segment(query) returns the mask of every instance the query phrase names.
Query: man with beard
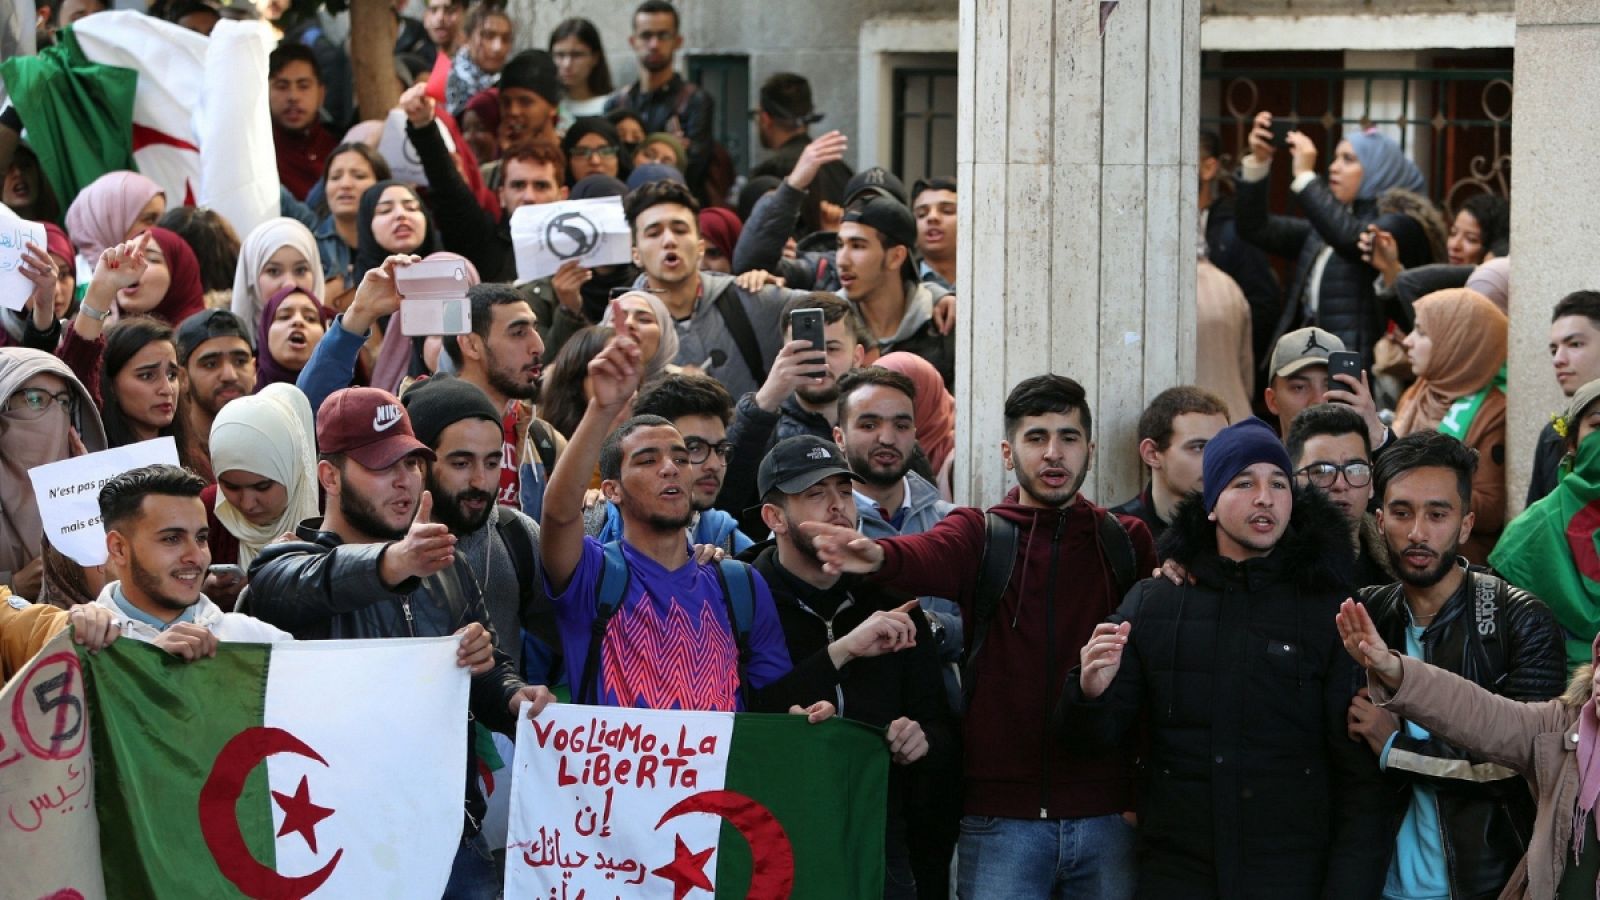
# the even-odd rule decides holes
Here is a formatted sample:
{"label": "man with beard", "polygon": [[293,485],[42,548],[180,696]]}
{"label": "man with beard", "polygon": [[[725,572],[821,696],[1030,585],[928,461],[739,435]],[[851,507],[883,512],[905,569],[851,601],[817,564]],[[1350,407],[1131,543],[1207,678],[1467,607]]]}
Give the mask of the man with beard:
{"label": "man with beard", "polygon": [[1139,828],[1138,898],[1376,898],[1383,879],[1382,783],[1371,753],[1347,736],[1345,718],[1358,676],[1331,620],[1347,592],[1342,584],[1352,556],[1344,521],[1319,491],[1295,492],[1287,453],[1270,425],[1252,416],[1219,432],[1204,448],[1203,489],[1180,502],[1161,547],[1188,570],[1192,583],[1178,585],[1157,577],[1137,584],[1108,622],[1095,626],[1056,708],[1058,739],[1073,747],[1124,747],[1141,734],[1143,783],[1137,808]]}
{"label": "man with beard", "polygon": [[[968,665],[964,679],[964,803],[957,870],[961,897],[1041,897],[1059,893],[1107,898],[1129,897],[1135,875],[1133,831],[1121,815],[1133,805],[1131,756],[1121,748],[1088,751],[1055,740],[1048,723],[1072,657],[1140,573],[1153,570],[1157,558],[1147,527],[1135,518],[1112,516],[1079,493],[1093,458],[1092,418],[1083,386],[1064,376],[1043,374],[1017,384],[1005,401],[1002,458],[1019,480],[1004,502],[987,511],[960,506],[923,534],[872,540],[855,530],[825,523],[803,523],[801,533],[813,538],[826,572],[868,574],[875,581],[912,594],[947,594],[958,603],[967,622]],[[1012,546],[1008,577],[992,579],[984,562],[993,534],[995,544]]]}
{"label": "man with beard", "polygon": [[628,108],[637,115],[646,133],[665,132],[679,138],[686,145],[688,162],[684,175],[698,197],[705,199],[704,187],[712,149],[714,112],[714,100],[709,93],[686,81],[673,70],[675,52],[683,45],[678,12],[671,3],[664,0],[645,0],[634,11],[629,44],[637,56],[639,77],[636,82],[618,91],[606,102],[605,112]]}
{"label": "man with beard", "polygon": [[256,377],[254,352],[244,325],[233,313],[221,309],[210,309],[190,316],[178,326],[175,335],[178,359],[184,378],[185,403],[179,404],[185,417],[184,433],[189,444],[187,457],[192,468],[207,481],[215,481],[210,462],[209,436],[215,416],[229,401],[254,393]]}
{"label": "man with beard", "polygon": [[[1377,516],[1399,582],[1362,591],[1362,598],[1387,645],[1468,679],[1487,690],[1525,703],[1558,697],[1565,684],[1565,651],[1559,626],[1541,600],[1485,571],[1470,569],[1456,553],[1474,525],[1469,501],[1477,454],[1454,438],[1435,432],[1417,432],[1394,441],[1377,460],[1376,485],[1382,501]],[[1527,837],[1533,829],[1534,803],[1521,774],[1448,744],[1372,703],[1363,688],[1348,712],[1350,737],[1364,740],[1378,755],[1378,764],[1401,789],[1392,797],[1388,835],[1392,840],[1384,897],[1484,897],[1498,894],[1527,850]]]}
{"label": "man with beard", "polygon": [[[436,459],[435,452],[416,439],[407,413],[395,396],[376,388],[349,388],[335,392],[324,401],[317,415],[318,481],[327,498],[325,518],[304,521],[294,532],[298,540],[269,545],[252,565],[246,602],[254,614],[304,640],[464,635],[463,645],[495,637],[483,596],[468,565],[456,553],[458,538],[432,519],[432,498],[423,488],[425,464]],[[531,701],[536,715],[553,697],[546,687],[526,685],[515,673],[506,654],[491,646],[492,653],[474,664],[468,707],[475,721],[511,739],[521,702]],[[479,829],[486,807],[476,779],[477,758],[469,739],[464,830],[446,895],[452,897],[495,897],[499,885],[489,848]]]}
{"label": "man with beard", "polygon": [[[685,473],[693,516],[688,527],[691,544],[717,546],[730,555],[742,552],[754,543],[740,528],[732,515],[714,506],[722,490],[733,444],[727,437],[727,427],[732,415],[732,401],[725,387],[707,376],[691,374],[667,374],[639,395],[632,408],[635,416],[658,416],[672,423],[684,440],[688,463]],[[599,507],[604,514],[588,530],[604,543],[621,538],[622,520],[615,501],[617,484],[601,482],[608,502]]]}
{"label": "man with beard", "polygon": [[[690,457],[682,436],[665,418],[635,415],[613,431],[611,426],[636,392],[644,364],[628,320],[614,308],[618,331],[587,367],[590,401],[551,478],[540,540],[544,572],[566,652],[568,681],[576,701],[600,705],[718,711],[804,711],[815,721],[832,714],[832,684],[822,666],[793,671],[770,592],[763,578],[739,563],[731,573],[718,563],[701,564],[691,557],[685,530],[694,514],[684,480]],[[582,498],[597,464],[623,520],[622,539],[606,546],[583,532]],[[908,628],[884,626],[873,646],[897,650],[910,636]],[[601,572],[621,566],[627,574],[620,596],[606,592]],[[733,578],[742,578],[748,612],[742,616],[732,603]],[[660,665],[663,652],[673,654],[674,666]]]}
{"label": "man with beard", "polygon": [[[504,454],[501,415],[480,388],[450,375],[439,375],[413,386],[402,399],[420,441],[433,450],[437,458],[426,466],[425,485],[434,502],[434,517],[457,537],[457,550],[481,589],[501,647],[517,670],[525,673],[521,629],[548,609],[537,570],[538,525],[516,509],[496,503]],[[537,674],[548,677],[550,673],[541,667]]]}
{"label": "man with beard", "polygon": [[[915,384],[903,374],[876,366],[849,371],[840,381],[835,438],[858,477],[852,494],[862,533],[873,539],[926,532],[956,508],[942,498],[936,487],[911,467],[916,452]],[[961,793],[933,785],[954,783],[960,776],[960,757],[957,753],[935,758],[921,768],[916,780],[922,786],[910,793],[907,837],[915,879],[924,896],[949,897],[949,863],[959,832]],[[929,627],[949,709],[961,712],[960,663],[965,632],[959,606],[944,595],[918,597]]]}
{"label": "man with beard", "polygon": [[544,486],[567,442],[551,424],[537,417],[534,402],[538,395],[544,345],[537,330],[538,320],[525,297],[508,284],[487,283],[473,286],[467,293],[471,306],[471,332],[444,340],[444,348],[461,380],[478,387],[502,414],[504,451],[497,502],[520,510],[537,521],[541,520]]}
{"label": "man with beard", "polygon": [[[724,487],[716,505],[738,517],[748,532],[759,533],[764,529],[755,508],[760,499],[756,484],[758,464],[775,444],[789,437],[806,434],[827,438],[832,437],[839,377],[862,362],[865,354],[864,327],[849,305],[832,294],[812,292],[793,295],[784,305],[780,321],[784,340],[760,389],[740,396],[727,435],[732,447]],[[799,308],[821,308],[824,321],[824,346],[821,351],[813,350],[808,342],[791,340],[790,313]]]}
{"label": "man with beard", "polygon": [[[915,898],[924,886],[920,872],[914,873],[907,838],[925,804],[920,794],[958,795],[950,779],[926,776],[947,770],[956,753],[952,716],[939,687],[938,664],[931,631],[913,602],[902,605],[886,591],[853,576],[826,573],[811,540],[799,531],[800,522],[821,522],[848,528],[856,525],[851,483],[858,480],[833,442],[812,436],[795,436],[777,444],[760,466],[761,515],[775,537],[745,556],[771,587],[789,654],[803,666],[812,658],[834,673],[836,704],[844,717],[883,729],[895,764],[890,773],[886,839],[887,871],[884,898]],[[916,643],[905,650],[868,659],[854,659],[853,642],[869,636],[881,618],[900,623],[902,618],[915,629]],[[949,853],[942,866],[948,871]]]}
{"label": "man with beard", "polygon": [[[780,320],[784,342],[761,389],[741,396],[735,410],[736,421],[728,435],[741,452],[754,452],[755,459],[749,461],[749,494],[738,498],[745,508],[760,498],[754,491],[755,463],[779,442],[798,435],[832,438],[838,412],[839,380],[850,370],[860,366],[865,356],[864,325],[847,302],[834,295],[817,291],[793,295],[784,305]],[[824,346],[820,352],[811,349],[809,342],[797,342],[792,339],[791,316],[796,309],[820,308],[824,323]]]}

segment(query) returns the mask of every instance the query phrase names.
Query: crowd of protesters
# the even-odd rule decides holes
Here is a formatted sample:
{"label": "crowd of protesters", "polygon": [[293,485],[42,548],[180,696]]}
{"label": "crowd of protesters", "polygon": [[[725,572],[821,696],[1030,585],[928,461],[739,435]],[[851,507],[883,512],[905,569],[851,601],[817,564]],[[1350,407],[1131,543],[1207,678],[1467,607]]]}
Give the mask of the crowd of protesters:
{"label": "crowd of protesters", "polygon": [[[133,171],[108,171],[68,197],[46,176],[15,107],[0,112],[4,216],[42,222],[47,239],[20,255],[29,295],[0,313],[0,667],[6,678],[61,629],[96,650],[120,635],[203,665],[219,642],[460,635],[475,724],[510,736],[523,703],[782,712],[879,726],[891,758],[885,898],[1573,898],[1597,892],[1600,720],[1592,697],[1600,639],[1600,440],[1600,291],[1515,299],[1551,308],[1550,361],[1570,406],[1539,434],[1508,433],[1505,394],[1510,273],[1507,201],[1484,194],[1442,210],[1399,145],[1375,129],[1347,133],[1330,148],[1259,113],[1236,166],[1213,134],[1199,137],[1198,328],[1197,383],[1162,390],[1138,419],[1136,447],[1099,446],[1088,396],[1068,375],[1039,373],[1010,387],[997,451],[1017,483],[1006,495],[955,506],[957,181],[846,165],[847,136],[809,133],[819,118],[806,75],[780,72],[762,83],[752,119],[767,155],[742,174],[714,138],[715,99],[673,69],[684,35],[672,4],[646,0],[627,19],[638,80],[614,83],[595,23],[569,18],[533,50],[504,6],[430,0],[421,21],[400,17],[395,57],[405,129],[428,184],[394,179],[372,123],[355,122],[348,48],[287,20],[267,77],[282,215],[243,230]],[[142,466],[110,480],[99,495],[109,560],[85,567],[50,544],[28,474],[35,466],[169,436],[182,465]],[[632,261],[519,281],[510,217],[525,205],[610,197],[624,206]],[[408,336],[404,271],[422,260],[451,260],[465,274],[466,334]],[[484,796],[470,777],[449,897],[497,897],[499,856],[483,837]],[[1138,454],[1148,480],[1126,503],[1081,492],[1097,453]],[[1511,443],[1537,454],[1526,510],[1513,517],[1504,468]],[[235,8],[169,0],[150,12],[203,33]],[[95,0],[39,6],[41,42],[104,8]],[[659,668],[633,635],[646,632],[689,647],[681,667]],[[1270,210],[1271,171],[1289,165],[1292,212]],[[450,62],[442,96],[425,86],[435,58]],[[749,578],[751,612],[733,604],[729,578]],[[630,574],[619,600],[603,584],[616,566]]]}

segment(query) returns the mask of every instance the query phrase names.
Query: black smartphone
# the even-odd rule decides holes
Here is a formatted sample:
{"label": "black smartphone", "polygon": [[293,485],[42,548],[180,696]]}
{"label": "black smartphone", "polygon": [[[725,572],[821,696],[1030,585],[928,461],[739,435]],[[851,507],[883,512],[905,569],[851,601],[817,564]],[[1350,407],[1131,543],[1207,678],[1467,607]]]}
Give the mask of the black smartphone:
{"label": "black smartphone", "polygon": [[[808,341],[813,349],[819,352],[825,351],[826,345],[824,330],[824,312],[819,308],[804,308],[793,310],[790,319],[791,341]],[[824,369],[806,373],[812,377],[823,377],[828,372]]]}
{"label": "black smartphone", "polygon": [[1334,351],[1329,354],[1328,363],[1330,389],[1349,390],[1350,386],[1342,382],[1335,380],[1334,376],[1342,374],[1349,375],[1359,383],[1361,378],[1362,370],[1361,357],[1359,353],[1348,351]]}
{"label": "black smartphone", "polygon": [[1275,148],[1287,148],[1287,136],[1290,131],[1296,130],[1296,124],[1293,120],[1285,118],[1284,119],[1274,118],[1270,124],[1272,135],[1271,145]]}

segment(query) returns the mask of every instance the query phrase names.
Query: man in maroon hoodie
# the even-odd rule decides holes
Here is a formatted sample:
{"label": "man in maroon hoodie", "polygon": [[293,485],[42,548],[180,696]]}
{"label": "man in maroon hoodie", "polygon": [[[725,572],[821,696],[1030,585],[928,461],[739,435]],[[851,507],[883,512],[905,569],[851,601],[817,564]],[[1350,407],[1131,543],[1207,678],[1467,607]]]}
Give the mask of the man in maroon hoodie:
{"label": "man in maroon hoodie", "polygon": [[[959,897],[999,900],[1065,896],[1119,899],[1131,896],[1134,885],[1134,831],[1121,814],[1133,807],[1131,753],[1080,750],[1051,737],[1048,725],[1065,677],[1097,624],[1118,606],[1123,596],[1111,554],[1133,555],[1135,573],[1149,573],[1158,562],[1146,525],[1134,517],[1113,517],[1120,530],[1101,523],[1108,514],[1078,493],[1093,458],[1092,423],[1084,389],[1070,378],[1049,374],[1024,380],[1012,390],[1004,406],[1006,436],[1000,447],[1007,468],[1015,471],[1019,487],[989,511],[1016,527],[1016,560],[981,644],[975,651],[978,588],[987,538],[985,511],[960,507],[925,533],[873,541],[850,529],[818,523],[805,525],[830,571],[862,573],[914,595],[937,594],[954,598],[961,607],[972,661],[968,669],[969,706],[964,720],[965,784],[958,871]],[[1132,547],[1107,548],[1108,536]]]}

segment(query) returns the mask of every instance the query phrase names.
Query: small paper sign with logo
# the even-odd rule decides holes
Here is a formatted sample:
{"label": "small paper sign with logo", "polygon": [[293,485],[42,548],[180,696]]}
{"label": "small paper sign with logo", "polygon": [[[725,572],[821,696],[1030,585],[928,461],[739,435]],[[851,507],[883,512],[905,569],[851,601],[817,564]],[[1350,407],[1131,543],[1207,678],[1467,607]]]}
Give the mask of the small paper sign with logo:
{"label": "small paper sign with logo", "polygon": [[154,464],[179,465],[174,437],[167,436],[39,466],[29,470],[45,534],[55,548],[82,566],[96,566],[106,563],[107,549],[98,501],[99,491],[106,481],[132,469]]}
{"label": "small paper sign with logo", "polygon": [[30,241],[42,248],[46,243],[45,231],[41,224],[13,217],[0,217],[0,307],[20,311],[25,308],[34,286],[22,273],[21,269],[23,252]]}
{"label": "small paper sign with logo", "polygon": [[512,215],[511,230],[519,283],[553,275],[566,261],[575,260],[585,268],[628,263],[631,259],[631,234],[619,196],[520,206]]}
{"label": "small paper sign with logo", "polygon": [[[378,152],[389,164],[392,179],[427,188],[429,183],[419,156],[406,131],[407,122],[404,112],[398,108],[390,111],[380,137]],[[432,125],[439,130],[447,150],[453,153],[455,149],[454,141],[449,131],[436,119]]]}

